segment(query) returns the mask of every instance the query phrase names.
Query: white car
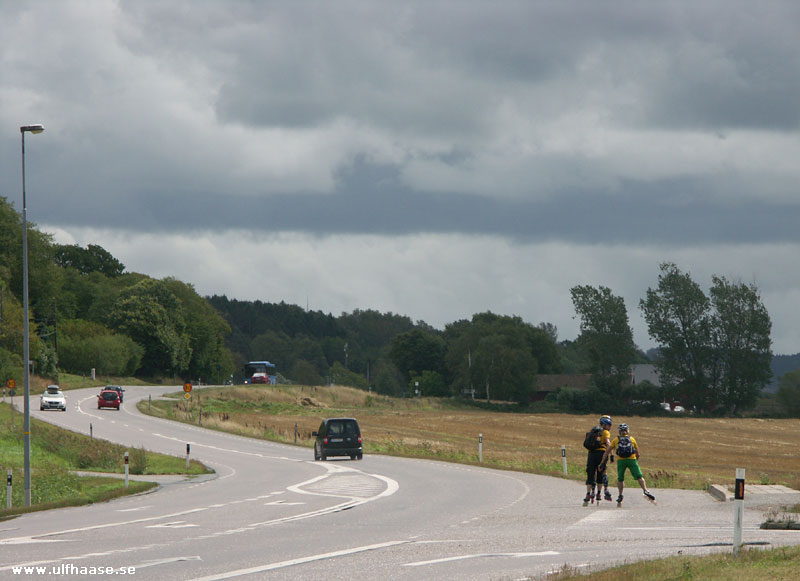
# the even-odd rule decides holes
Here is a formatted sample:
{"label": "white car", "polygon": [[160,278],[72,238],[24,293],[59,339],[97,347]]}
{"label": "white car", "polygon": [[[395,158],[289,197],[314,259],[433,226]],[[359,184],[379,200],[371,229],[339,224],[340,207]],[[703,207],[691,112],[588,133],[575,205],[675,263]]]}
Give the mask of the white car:
{"label": "white car", "polygon": [[56,409],[57,410],[66,411],[67,406],[65,397],[58,385],[49,385],[41,396],[40,399],[40,410]]}

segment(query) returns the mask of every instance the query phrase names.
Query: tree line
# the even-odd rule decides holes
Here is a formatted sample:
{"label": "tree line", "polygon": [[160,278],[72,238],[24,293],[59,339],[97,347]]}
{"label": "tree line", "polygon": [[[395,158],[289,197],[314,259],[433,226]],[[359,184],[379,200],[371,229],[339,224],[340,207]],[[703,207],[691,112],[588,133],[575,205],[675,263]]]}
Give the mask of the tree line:
{"label": "tree line", "polygon": [[[653,363],[658,367],[663,387],[630,385],[630,364],[649,361],[635,345],[624,300],[607,287],[575,286],[569,290],[581,330],[575,341],[559,340],[557,327],[544,321],[535,326],[517,317],[484,312],[449,324],[440,330],[402,315],[362,309],[336,316],[280,302],[242,301],[224,296],[199,297],[192,285],[170,277],[158,281],[144,274],[126,272],[124,265],[100,246],[61,245],[29,224],[29,287],[31,311],[31,354],[37,373],[54,376],[59,370],[83,375],[93,368],[105,375],[190,379],[213,383],[240,381],[245,361],[270,359],[285,379],[304,384],[342,383],[391,395],[449,396],[528,403],[533,398],[540,375],[591,373],[590,391],[578,393],[562,390],[550,396],[550,405],[575,410],[610,409],[632,401],[657,403],[667,395],[700,412],[736,413],[753,407],[763,385],[770,379],[771,321],[756,287],[714,276],[708,294],[674,263],[661,264],[657,283],[637,305],[658,348]],[[0,376],[10,377],[22,370],[22,305],[21,216],[0,196]]]}
{"label": "tree line", "polygon": [[[94,368],[99,375],[159,378],[202,378],[213,380],[229,376],[234,370],[234,358],[225,341],[231,331],[229,325],[191,285],[172,278],[157,280],[143,274],[126,272],[123,264],[100,246],[61,245],[29,223],[28,242],[30,326],[30,353],[35,373],[56,378],[59,371],[86,375]],[[22,353],[23,333],[22,282],[23,278],[21,217],[4,197],[0,197],[0,379],[21,378],[23,368]]]}

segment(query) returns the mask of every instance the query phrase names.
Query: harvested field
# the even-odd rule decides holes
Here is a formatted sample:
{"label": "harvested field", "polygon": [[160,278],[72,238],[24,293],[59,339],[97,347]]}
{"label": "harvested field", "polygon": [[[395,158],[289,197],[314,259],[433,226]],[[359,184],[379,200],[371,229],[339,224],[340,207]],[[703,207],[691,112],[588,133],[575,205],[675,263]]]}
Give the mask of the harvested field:
{"label": "harvested field", "polygon": [[[599,420],[600,409],[596,415],[502,413],[485,411],[448,399],[394,399],[344,387],[282,387],[210,388],[197,390],[203,413],[202,426],[290,443],[294,443],[295,424],[298,430],[297,444],[312,448],[311,434],[323,417],[348,416],[357,417],[362,429],[365,453],[380,453],[478,464],[478,435],[483,434],[483,464],[487,466],[562,476],[561,445],[566,445],[569,478],[583,480],[586,453],[582,446],[584,433]],[[614,425],[628,423],[641,448],[640,464],[650,487],[703,489],[710,484],[733,483],[736,468],[746,468],[748,482],[759,484],[781,484],[800,490],[800,456],[795,438],[800,431],[800,419],[751,419],[672,417],[619,417],[613,417]],[[154,402],[153,413],[181,421],[187,419],[183,398],[174,402]],[[190,421],[198,423],[197,399],[192,401]]]}

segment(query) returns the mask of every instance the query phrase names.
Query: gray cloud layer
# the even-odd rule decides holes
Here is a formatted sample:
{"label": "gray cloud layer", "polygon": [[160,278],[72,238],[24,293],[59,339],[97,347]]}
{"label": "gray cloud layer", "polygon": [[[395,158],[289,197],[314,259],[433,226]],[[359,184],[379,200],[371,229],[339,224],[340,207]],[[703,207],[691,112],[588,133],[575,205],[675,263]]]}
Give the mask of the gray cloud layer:
{"label": "gray cloud layer", "polygon": [[[800,5],[792,1],[608,2],[459,2],[31,1],[0,0],[0,119],[6,129],[0,139],[0,193],[19,205],[19,125],[41,122],[47,132],[28,139],[29,216],[87,244],[79,232],[125,232],[132,237],[249,231],[269,238],[280,232],[319,240],[305,251],[324,255],[324,236],[382,236],[387,238],[446,235],[462,241],[476,234],[513,242],[518,248],[556,243],[586,248],[625,246],[648,251],[652,270],[679,251],[695,258],[684,268],[715,273],[712,257],[722,245],[755,257],[752,247],[788,248],[785,263],[800,242],[800,180],[797,96],[800,92]],[[761,273],[761,263],[741,263],[741,272],[720,272],[747,279],[759,273],[767,296],[785,296],[800,280],[775,281]],[[613,289],[642,274],[619,272],[620,281],[564,280],[551,292],[567,296],[570,283],[608,284]],[[389,290],[374,290],[375,302],[398,312],[428,312],[419,305],[388,300]],[[796,316],[776,311],[772,313],[782,345],[800,344],[800,334],[778,329]],[[148,261],[115,239],[104,244],[147,273]],[[364,298],[353,295],[328,308],[362,308]],[[629,289],[631,309],[641,288]],[[387,289],[404,283],[387,279]]]}

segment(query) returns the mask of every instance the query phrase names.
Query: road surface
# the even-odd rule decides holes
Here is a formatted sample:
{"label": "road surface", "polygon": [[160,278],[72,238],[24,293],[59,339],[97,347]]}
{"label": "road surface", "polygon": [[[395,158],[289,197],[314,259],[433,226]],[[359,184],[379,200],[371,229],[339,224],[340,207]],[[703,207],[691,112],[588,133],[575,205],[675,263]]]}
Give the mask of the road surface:
{"label": "road surface", "polygon": [[[96,389],[67,391],[68,412],[40,412],[35,398],[31,415],[88,435],[91,424],[94,437],[183,457],[188,442],[192,457],[213,468],[217,474],[186,480],[165,477],[158,491],[95,505],[35,513],[0,522],[0,579],[76,579],[132,577],[137,580],[298,579],[304,580],[346,578],[353,580],[520,579],[539,576],[567,565],[579,569],[670,555],[732,551],[734,503],[720,502],[705,492],[655,489],[658,505],[649,504],[637,491],[629,487],[623,509],[610,502],[584,508],[580,502],[586,491],[581,483],[557,478],[437,462],[368,455],[358,462],[347,459],[314,462],[312,449],[249,439],[149,417],[136,411],[135,401],[181,390],[177,387],[128,387],[121,411],[96,409]],[[800,544],[800,532],[758,529],[765,516],[764,497],[747,499],[742,541],[757,546]]]}

